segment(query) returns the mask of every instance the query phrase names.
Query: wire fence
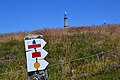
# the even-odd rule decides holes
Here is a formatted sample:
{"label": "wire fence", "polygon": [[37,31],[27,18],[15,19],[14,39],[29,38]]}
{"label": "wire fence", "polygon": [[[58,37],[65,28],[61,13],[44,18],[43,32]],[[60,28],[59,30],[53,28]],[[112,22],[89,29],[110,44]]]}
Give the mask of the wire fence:
{"label": "wire fence", "polygon": [[[58,62],[54,64],[50,64],[49,67],[56,66],[57,65],[68,64],[69,63],[78,61],[84,59],[91,58],[97,56],[103,55],[107,53],[102,52],[100,53],[89,56],[85,57],[72,60],[66,61],[64,61]],[[13,73],[13,71],[9,72],[7,72],[0,74],[1,75],[3,75]],[[16,71],[19,72],[21,72],[21,70]],[[10,62],[9,59],[8,62]],[[23,61],[22,59],[21,61]],[[19,61],[20,61],[20,60],[19,59]]]}
{"label": "wire fence", "polygon": [[49,67],[54,66],[64,64],[66,64],[77,61],[89,58],[97,56],[107,54],[103,52],[96,54],[85,57],[79,58],[72,60],[67,61],[63,61],[53,64],[48,65],[51,66]]}

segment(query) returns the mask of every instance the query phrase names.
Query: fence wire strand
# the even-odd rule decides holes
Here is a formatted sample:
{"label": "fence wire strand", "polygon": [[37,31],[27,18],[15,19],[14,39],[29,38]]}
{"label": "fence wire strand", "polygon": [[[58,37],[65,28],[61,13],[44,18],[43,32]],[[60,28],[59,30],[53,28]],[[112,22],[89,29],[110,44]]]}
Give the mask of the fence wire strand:
{"label": "fence wire strand", "polygon": [[[58,65],[66,64],[77,61],[84,59],[85,59],[97,56],[104,54],[105,54],[105,52],[101,52],[101,53],[96,54],[86,57],[76,59],[67,61],[63,61],[53,64],[51,64],[47,67],[50,67]],[[5,72],[7,73],[0,74],[1,75],[9,74],[10,73],[14,73],[12,72]]]}
{"label": "fence wire strand", "polygon": [[64,64],[65,64],[77,61],[84,59],[85,59],[93,57],[98,56],[105,53],[102,52],[97,54],[96,54],[86,57],[76,59],[67,61],[60,62],[53,64],[49,65],[50,67],[53,66]]}

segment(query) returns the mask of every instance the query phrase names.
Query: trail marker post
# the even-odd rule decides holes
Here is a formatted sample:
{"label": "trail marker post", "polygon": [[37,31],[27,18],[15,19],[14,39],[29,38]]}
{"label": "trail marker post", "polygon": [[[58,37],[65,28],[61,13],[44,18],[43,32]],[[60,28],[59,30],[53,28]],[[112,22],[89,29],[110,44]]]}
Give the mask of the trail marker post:
{"label": "trail marker post", "polygon": [[45,60],[44,59],[47,55],[49,53],[42,48],[44,47],[46,43],[43,39],[43,36],[41,35],[29,35],[24,38],[25,46],[26,55],[27,63],[28,80],[48,80],[48,77],[47,68],[46,68],[49,63]]}

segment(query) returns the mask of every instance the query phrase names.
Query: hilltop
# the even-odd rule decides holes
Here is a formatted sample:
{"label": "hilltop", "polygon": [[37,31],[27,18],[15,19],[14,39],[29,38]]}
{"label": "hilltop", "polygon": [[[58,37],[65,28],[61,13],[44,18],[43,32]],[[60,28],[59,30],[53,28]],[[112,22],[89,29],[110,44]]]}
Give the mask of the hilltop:
{"label": "hilltop", "polygon": [[49,76],[49,80],[119,80],[120,78],[120,27],[119,23],[114,25],[94,26],[88,26],[74,27],[62,29],[51,29],[37,30],[30,32],[23,32],[4,34],[0,34],[0,80],[27,80],[26,63],[24,47],[24,37],[28,35],[29,34],[39,34],[44,36],[44,39],[47,43],[46,47],[45,45],[45,50],[49,52],[49,53],[46,58],[46,59],[49,63],[48,70]]}

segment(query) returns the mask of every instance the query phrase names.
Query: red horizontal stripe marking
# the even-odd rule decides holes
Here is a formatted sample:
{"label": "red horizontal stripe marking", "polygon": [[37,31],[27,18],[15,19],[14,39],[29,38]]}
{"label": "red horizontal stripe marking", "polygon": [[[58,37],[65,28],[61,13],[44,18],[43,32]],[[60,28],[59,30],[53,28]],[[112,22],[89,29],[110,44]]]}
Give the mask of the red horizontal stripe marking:
{"label": "red horizontal stripe marking", "polygon": [[41,53],[39,52],[33,52],[32,54],[32,58],[41,57]]}
{"label": "red horizontal stripe marking", "polygon": [[41,47],[41,44],[34,44],[32,45],[28,45],[28,49]]}

